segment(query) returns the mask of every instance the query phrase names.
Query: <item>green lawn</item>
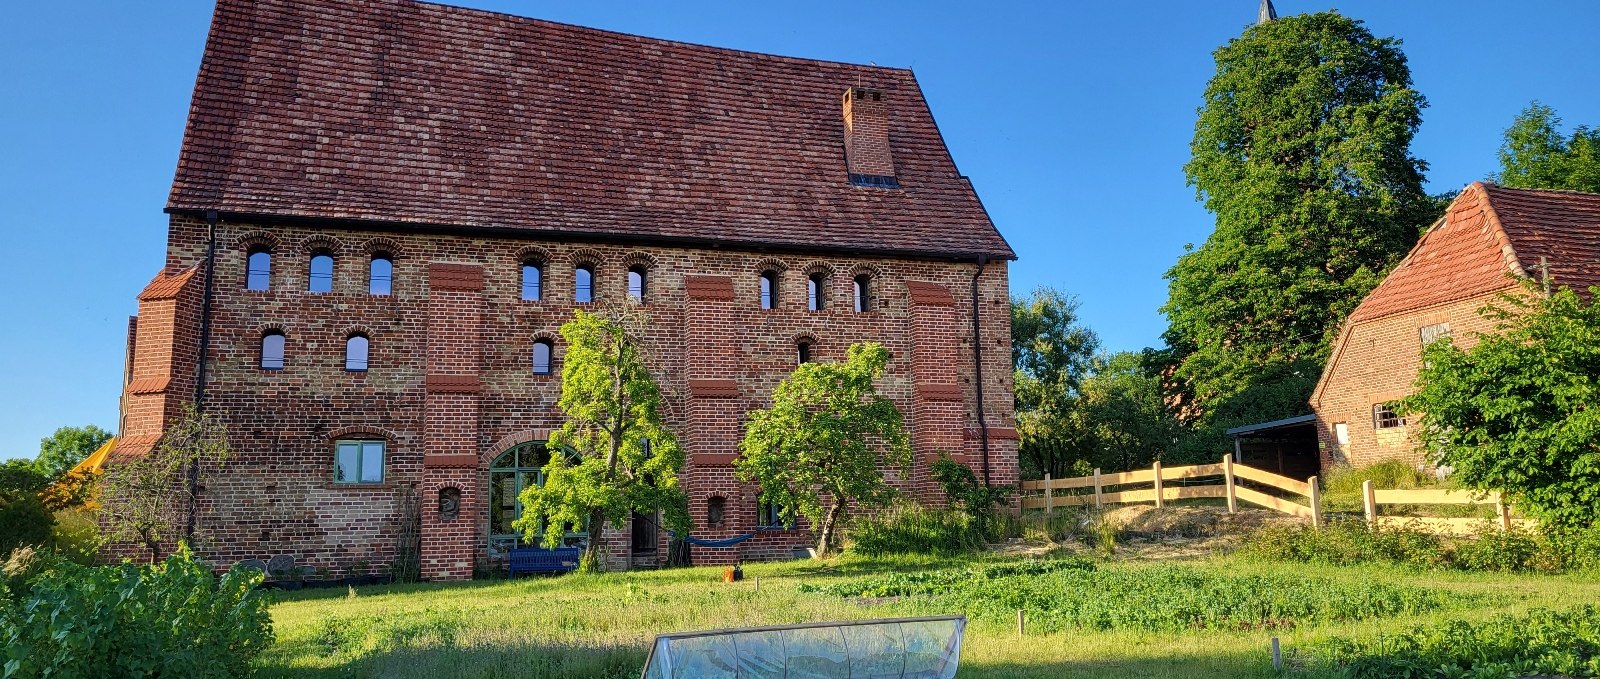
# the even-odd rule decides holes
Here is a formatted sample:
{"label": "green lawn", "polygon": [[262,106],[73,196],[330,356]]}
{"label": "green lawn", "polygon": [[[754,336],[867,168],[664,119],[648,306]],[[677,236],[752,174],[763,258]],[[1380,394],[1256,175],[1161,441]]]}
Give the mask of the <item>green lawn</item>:
{"label": "green lawn", "polygon": [[[720,583],[720,569],[706,568],[449,584],[424,584],[361,588],[352,596],[345,590],[315,590],[281,595],[272,612],[278,640],[261,661],[268,677],[409,677],[436,679],[463,677],[638,677],[648,641],[658,632],[862,618],[955,613],[916,597],[872,605],[797,590],[801,583],[819,584],[891,572],[906,572],[964,565],[962,561],[904,558],[873,560],[848,558],[826,564],[799,562],[747,565],[746,576],[760,576],[760,592],[751,580],[734,584]],[[1351,583],[1378,582],[1416,585],[1478,595],[1449,610],[1374,621],[1300,625],[1292,629],[1169,633],[1076,631],[1016,638],[1013,619],[976,619],[968,626],[960,676],[976,678],[1045,677],[1270,677],[1269,638],[1276,633],[1288,649],[1334,636],[1358,636],[1449,618],[1480,619],[1499,613],[1600,601],[1600,580],[1592,576],[1524,576],[1405,572],[1390,568],[1343,568],[1261,563],[1234,556],[1211,556],[1182,563],[1232,574],[1328,578]],[[1100,562],[1101,570],[1146,568],[1149,562],[1121,559]]]}

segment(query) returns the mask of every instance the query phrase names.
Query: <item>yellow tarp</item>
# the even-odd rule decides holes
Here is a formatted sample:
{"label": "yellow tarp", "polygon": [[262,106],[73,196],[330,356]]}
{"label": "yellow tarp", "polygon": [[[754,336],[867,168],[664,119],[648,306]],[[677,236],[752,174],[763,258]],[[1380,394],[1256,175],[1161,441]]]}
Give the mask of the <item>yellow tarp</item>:
{"label": "yellow tarp", "polygon": [[72,468],[68,473],[70,474],[82,472],[92,474],[102,472],[108,455],[115,449],[118,439],[113,436],[94,452]]}

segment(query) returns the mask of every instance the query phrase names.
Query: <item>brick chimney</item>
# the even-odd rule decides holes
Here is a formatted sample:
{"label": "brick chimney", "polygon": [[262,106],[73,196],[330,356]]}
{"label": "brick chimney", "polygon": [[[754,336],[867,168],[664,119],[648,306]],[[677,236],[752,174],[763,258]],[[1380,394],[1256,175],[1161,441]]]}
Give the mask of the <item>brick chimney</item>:
{"label": "brick chimney", "polygon": [[845,152],[850,183],[858,185],[888,187],[898,187],[888,136],[888,109],[881,90],[860,87],[850,87],[843,94],[843,116],[845,135]]}

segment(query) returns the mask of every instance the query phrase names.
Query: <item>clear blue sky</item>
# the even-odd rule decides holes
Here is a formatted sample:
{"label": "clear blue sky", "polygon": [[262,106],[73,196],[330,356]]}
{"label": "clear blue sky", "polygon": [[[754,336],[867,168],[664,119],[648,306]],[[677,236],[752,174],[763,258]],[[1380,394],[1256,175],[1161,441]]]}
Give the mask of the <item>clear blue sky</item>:
{"label": "clear blue sky", "polygon": [[[914,68],[958,164],[971,177],[996,222],[1022,257],[1011,269],[1014,293],[1049,284],[1081,297],[1083,316],[1113,350],[1156,345],[1165,322],[1157,311],[1167,295],[1163,275],[1188,242],[1202,242],[1213,225],[1182,176],[1196,106],[1213,65],[1209,54],[1255,19],[1256,0],[1037,3],[983,2],[880,3],[826,0],[801,3],[458,0],[459,4],[644,35],[778,54]],[[35,455],[39,439],[65,424],[115,427],[127,315],[135,312],[135,295],[160,267],[165,244],[164,206],[213,3],[202,0],[13,2],[0,31],[0,257],[0,458]],[[1431,101],[1413,152],[1429,163],[1429,191],[1452,190],[1494,171],[1500,133],[1516,112],[1537,97],[1571,122],[1600,123],[1592,27],[1600,24],[1600,3],[1568,0],[1396,2],[1389,0],[1281,0],[1280,15],[1336,8],[1378,33],[1403,38],[1417,87]]]}

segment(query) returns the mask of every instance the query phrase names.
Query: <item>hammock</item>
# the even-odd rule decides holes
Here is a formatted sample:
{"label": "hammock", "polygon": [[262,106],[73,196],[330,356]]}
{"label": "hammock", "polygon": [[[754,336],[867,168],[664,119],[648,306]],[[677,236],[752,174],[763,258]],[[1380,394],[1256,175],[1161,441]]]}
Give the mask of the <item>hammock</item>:
{"label": "hammock", "polygon": [[736,545],[753,537],[759,533],[772,530],[785,530],[784,526],[759,526],[754,532],[732,537],[712,540],[695,538],[688,536],[679,536],[668,530],[669,535],[686,543],[698,546],[714,548],[724,548]]}

